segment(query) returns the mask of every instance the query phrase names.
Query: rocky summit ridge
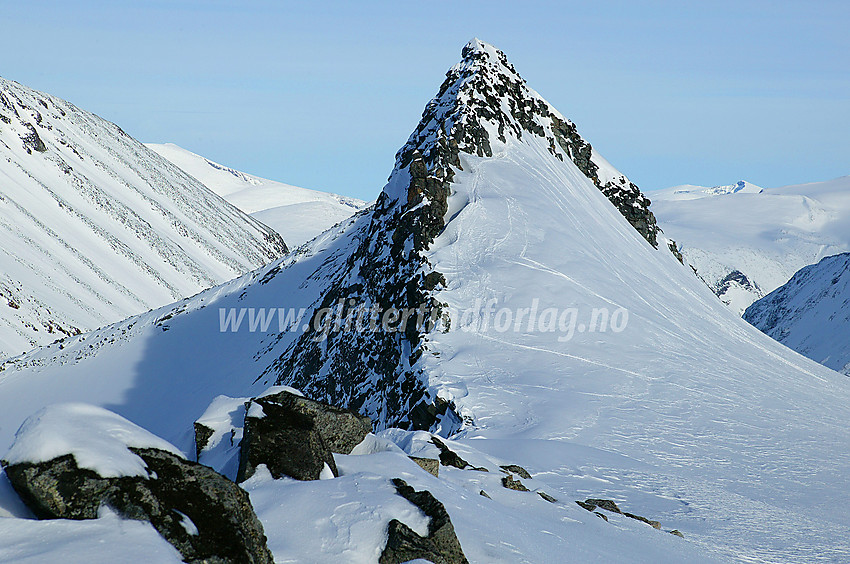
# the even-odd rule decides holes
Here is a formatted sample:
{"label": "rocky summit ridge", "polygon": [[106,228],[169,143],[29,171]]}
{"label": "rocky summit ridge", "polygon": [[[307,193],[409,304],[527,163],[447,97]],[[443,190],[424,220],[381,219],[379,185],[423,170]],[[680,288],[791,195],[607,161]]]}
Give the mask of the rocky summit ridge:
{"label": "rocky summit ridge", "polygon": [[570,160],[600,189],[634,227],[656,249],[658,229],[647,198],[626,177],[614,169],[577,133],[576,127],[527,85],[502,51],[475,38],[463,48],[461,61],[450,69],[436,96],[428,103],[417,127],[397,154],[395,166],[373,209],[353,228],[355,245],[348,256],[338,258],[337,267],[315,312],[331,309],[338,318],[358,317],[377,305],[383,310],[422,311],[431,324],[408,324],[403,332],[365,334],[333,329],[320,343],[311,331],[292,342],[262,375],[278,383],[294,386],[332,403],[358,409],[383,425],[407,425],[419,429],[442,427],[445,433],[457,428],[461,421],[449,404],[427,390],[427,378],[417,364],[427,347],[427,331],[449,328],[443,305],[439,300],[439,289],[447,283],[444,275],[432,268],[426,255],[431,244],[446,226],[452,182],[465,157],[491,157],[532,135],[548,140],[550,154],[561,161]]}

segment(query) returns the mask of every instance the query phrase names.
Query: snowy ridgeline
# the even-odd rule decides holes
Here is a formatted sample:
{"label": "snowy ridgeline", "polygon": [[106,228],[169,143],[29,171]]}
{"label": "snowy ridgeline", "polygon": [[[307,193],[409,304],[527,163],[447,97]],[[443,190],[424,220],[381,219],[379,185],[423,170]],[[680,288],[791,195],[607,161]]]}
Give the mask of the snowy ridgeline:
{"label": "snowy ridgeline", "polygon": [[767,189],[742,181],[732,185],[709,188],[696,186],[679,186],[651,193],[653,203],[652,207],[665,234],[677,242],[686,261],[696,269],[697,273],[734,312],[741,315],[748,306],[787,282],[795,272],[830,255],[850,250],[850,176],[829,181]]}
{"label": "snowy ridgeline", "polygon": [[168,303],[223,282],[269,262],[287,250],[280,236],[207,190],[201,183],[125,134],[119,127],[60,99],[0,78],[0,279],[0,358],[6,358],[68,335],[90,330]]}
{"label": "snowy ridgeline", "polygon": [[[390,180],[373,207],[356,213],[295,252],[261,269],[171,306],[38,350],[4,364],[0,373],[0,452],[13,445],[13,431],[35,411],[54,402],[79,401],[105,407],[191,454],[193,423],[205,414],[222,421],[221,413],[207,412],[215,397],[252,398],[273,384],[292,385],[314,399],[354,408],[373,419],[378,436],[394,444],[377,453],[334,456],[337,478],[304,482],[272,479],[258,470],[245,484],[277,559],[303,561],[336,559],[375,562],[390,517],[419,528],[410,506],[400,502],[389,478],[402,478],[417,490],[426,489],[444,504],[471,562],[548,562],[575,554],[577,560],[600,558],[634,562],[721,559],[782,562],[841,561],[850,557],[844,538],[850,537],[850,493],[844,486],[850,466],[850,391],[846,378],[786,349],[733,314],[660,243],[656,249],[606,193],[587,174],[588,146],[544,100],[528,88],[501,52],[479,41],[470,42],[399,156]],[[255,328],[221,331],[221,312],[266,308],[305,308],[307,321],[327,307],[336,315],[342,297],[345,315],[382,305],[426,304],[441,312],[438,327],[382,333],[330,330],[325,341],[308,332]],[[399,428],[424,423],[471,466],[491,471],[440,466],[440,478],[423,472],[407,455],[441,456],[430,432]],[[601,498],[685,534],[683,539],[612,513],[608,523],[573,501]],[[32,548],[39,527],[19,518],[0,519],[0,537]],[[520,464],[532,478],[520,480],[531,492],[506,489],[498,465]],[[588,330],[593,311],[620,312],[617,328]],[[573,311],[584,329],[569,333],[557,322]],[[20,518],[10,495],[2,496],[3,509]],[[226,449],[235,432],[220,432],[217,446]],[[218,452],[209,461],[232,461],[226,452]],[[476,303],[506,314],[498,320]],[[812,499],[830,499],[812,513]],[[98,532],[119,526],[107,519]]]}
{"label": "snowy ridgeline", "polygon": [[173,144],[146,144],[147,147],[199,180],[208,188],[244,212],[272,228],[280,234],[290,248],[298,247],[354,213],[366,207],[367,203],[354,198],[301,188],[253,176],[216,163]]}

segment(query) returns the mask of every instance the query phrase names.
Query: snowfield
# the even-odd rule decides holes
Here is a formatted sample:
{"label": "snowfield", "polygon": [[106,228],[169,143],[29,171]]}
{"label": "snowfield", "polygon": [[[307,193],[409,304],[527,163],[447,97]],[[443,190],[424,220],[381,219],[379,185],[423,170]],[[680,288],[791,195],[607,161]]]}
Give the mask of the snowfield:
{"label": "snowfield", "polygon": [[[446,278],[432,293],[451,312],[473,312],[424,335],[416,365],[428,390],[451,403],[463,420],[447,443],[473,465],[489,472],[441,467],[439,479],[421,470],[406,455],[437,456],[428,432],[384,428],[393,414],[381,410],[380,393],[360,407],[375,419],[377,436],[352,455],[335,457],[341,476],[307,483],[274,479],[260,472],[245,483],[278,562],[377,562],[390,517],[421,529],[422,517],[393,492],[390,478],[400,477],[444,502],[470,562],[538,563],[607,560],[619,562],[840,562],[850,560],[850,385],[847,378],[791,351],[742,321],[664,247],[653,248],[545,132],[550,114],[536,109],[531,123],[518,121],[510,96],[484,114],[472,106],[503,84],[554,113],[493,47],[474,39],[464,50],[463,80],[440,91],[459,102],[451,114],[435,114],[440,128],[460,123],[488,140],[492,157],[460,151],[451,182],[444,228],[426,251],[427,264]],[[371,207],[352,216],[281,260],[183,301],[12,359],[0,367],[0,453],[11,446],[15,431],[34,411],[56,402],[88,402],[113,411],[192,455],[192,423],[201,416],[222,419],[222,396],[250,398],[279,382],[277,367],[301,333],[250,323],[249,313],[238,330],[221,331],[221,311],[279,307],[318,310],[335,280],[357,282],[367,266],[390,252],[363,244],[378,213]],[[27,520],[0,476],[0,547],[12,539],[25,548],[46,524]],[[87,554],[98,535],[85,532],[99,526],[106,541],[119,535],[122,523],[107,517],[96,522],[66,524],[81,533],[73,541],[61,535],[44,548],[47,557]],[[415,183],[408,164],[399,164],[384,189],[384,203],[410,213],[408,197]],[[609,498],[626,510],[660,522],[663,530],[612,513],[608,523],[574,503],[587,498]],[[528,493],[502,488],[498,465],[519,464],[529,471]],[[350,352],[366,366],[380,354],[367,346]],[[151,543],[135,523],[130,543]],[[611,313],[604,325],[590,323],[594,310]],[[717,198],[759,198],[765,194],[742,193]],[[16,553],[1,547],[0,559],[14,560]],[[568,311],[580,322],[569,332]],[[397,362],[408,362],[410,350],[401,350]],[[399,383],[379,381],[390,394]],[[328,377],[324,365],[314,380]],[[455,427],[434,429],[449,435]]]}
{"label": "snowfield", "polygon": [[679,186],[650,193],[653,202],[652,209],[666,235],[677,242],[685,259],[732,310],[741,316],[750,304],[784,284],[800,269],[825,257],[850,250],[850,176],[823,182],[764,189],[742,181],[733,185],[710,188],[694,186]]}
{"label": "snowfield", "polygon": [[367,203],[354,198],[301,188],[253,176],[216,163],[173,144],[148,144],[147,147],[202,182],[205,186],[244,212],[276,230],[292,248],[299,246],[361,209],[366,208]]}
{"label": "snowfield", "polygon": [[68,335],[90,330],[169,303],[223,282],[269,262],[287,251],[284,242],[276,233],[216,196],[193,178],[130,137],[117,126],[60,99],[0,78],[0,329],[0,358],[7,358]]}

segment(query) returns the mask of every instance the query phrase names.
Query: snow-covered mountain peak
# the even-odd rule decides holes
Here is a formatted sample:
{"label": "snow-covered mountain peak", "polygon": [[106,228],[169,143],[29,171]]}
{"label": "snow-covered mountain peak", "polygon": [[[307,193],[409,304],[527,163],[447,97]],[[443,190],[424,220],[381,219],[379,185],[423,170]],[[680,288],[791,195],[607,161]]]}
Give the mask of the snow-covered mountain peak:
{"label": "snow-covered mountain peak", "polygon": [[[578,134],[576,126],[527,85],[502,51],[478,39],[473,39],[463,48],[461,61],[450,69],[437,95],[426,107],[419,125],[396,156],[396,167],[393,174],[410,174],[406,169],[418,154],[422,156],[430,177],[451,181],[456,169],[462,169],[458,153],[483,157],[501,153],[513,143],[540,143],[552,155],[562,161],[571,160],[618,209],[652,246],[657,247],[657,228],[655,218],[649,208],[650,202],[634,184],[600,155]],[[390,194],[398,200],[403,200],[403,194]]]}
{"label": "snow-covered mountain peak", "polygon": [[[481,453],[523,466],[558,503],[513,496],[510,508],[529,506],[535,517],[505,528],[504,541],[489,542],[469,560],[493,562],[553,562],[568,552],[589,560],[613,545],[616,561],[695,561],[677,556],[651,557],[620,536],[620,530],[596,518],[590,528],[576,521],[576,500],[591,497],[647,509],[646,514],[678,530],[708,555],[730,560],[809,562],[813,553],[831,561],[847,561],[848,549],[839,539],[850,536],[850,492],[843,486],[850,463],[849,392],[845,378],[788,350],[732,314],[693,275],[666,252],[658,252],[629,224],[575,159],[583,153],[602,175],[614,172],[580,137],[569,137],[566,149],[528,124],[558,123],[537,110],[510,111],[514,92],[494,93],[495,105],[466,103],[489,90],[470,85],[498,67],[473,61],[468,66],[480,73],[463,78],[453,73],[426,112],[377,201],[282,260],[176,305],[35,351],[4,364],[0,373],[0,449],[11,444],[15,427],[48,403],[78,401],[104,406],[187,452],[195,450],[190,430],[217,396],[252,398],[272,384],[293,386],[309,397],[360,411],[373,419],[376,431],[392,426],[435,431]],[[488,513],[501,502],[493,491],[519,496],[530,492],[506,491],[500,473],[441,467],[439,479],[462,476],[466,489],[458,498],[483,498],[476,522],[500,523]],[[346,526],[313,533],[312,550],[358,533]],[[480,536],[459,525],[456,532],[466,551]],[[461,150],[485,139],[484,131],[492,156]],[[499,85],[538,101],[522,82]],[[654,544],[677,539],[646,526]],[[508,125],[499,139],[500,118],[521,128],[521,140]],[[418,324],[419,311],[439,318],[435,324]],[[812,519],[812,499],[829,499]],[[328,496],[304,497],[306,507]],[[276,520],[271,533],[288,529]]]}
{"label": "snow-covered mountain peak", "polygon": [[802,354],[830,368],[850,376],[850,253],[842,253],[824,258],[817,263],[802,268],[785,284],[748,307],[743,318],[771,337]]}
{"label": "snow-covered mountain peak", "polygon": [[683,200],[698,199],[716,196],[722,196],[736,194],[760,194],[764,192],[764,188],[756,185],[744,180],[740,180],[732,184],[712,186],[711,187],[691,185],[682,185],[655,192],[656,199],[673,200]]}
{"label": "snow-covered mountain peak", "polygon": [[165,304],[223,282],[279,257],[288,249],[279,235],[210,192],[203,185],[126,134],[120,127],[63,100],[0,77],[0,295],[9,307],[0,307],[0,359],[81,331],[86,331]]}

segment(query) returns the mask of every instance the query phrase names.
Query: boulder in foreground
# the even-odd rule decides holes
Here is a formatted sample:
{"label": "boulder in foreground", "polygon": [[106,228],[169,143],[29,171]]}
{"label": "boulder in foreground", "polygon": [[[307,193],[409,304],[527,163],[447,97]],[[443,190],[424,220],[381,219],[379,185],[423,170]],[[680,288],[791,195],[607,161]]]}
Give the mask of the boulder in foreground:
{"label": "boulder in foreground", "polygon": [[350,454],[353,448],[362,441],[371,430],[371,422],[368,418],[351,411],[335,407],[300,396],[286,388],[279,392],[273,388],[270,392],[253,399],[248,403],[241,445],[239,469],[237,476],[238,483],[248,479],[260,464],[265,464],[274,478],[287,476],[300,480],[315,480],[330,472],[334,476],[338,475],[332,453]]}
{"label": "boulder in foreground", "polygon": [[17,434],[16,441],[2,464],[11,483],[27,506],[41,519],[96,519],[104,505],[125,518],[147,521],[190,562],[266,564],[273,561],[262,526],[251,505],[248,494],[234,483],[207,467],[187,460],[171,445],[115,414],[98,407],[81,404],[62,404],[48,407],[26,421]]}

